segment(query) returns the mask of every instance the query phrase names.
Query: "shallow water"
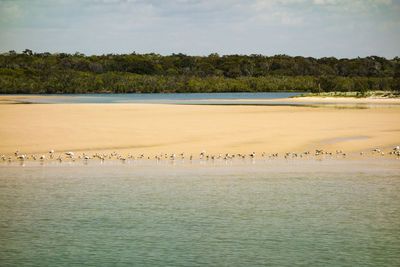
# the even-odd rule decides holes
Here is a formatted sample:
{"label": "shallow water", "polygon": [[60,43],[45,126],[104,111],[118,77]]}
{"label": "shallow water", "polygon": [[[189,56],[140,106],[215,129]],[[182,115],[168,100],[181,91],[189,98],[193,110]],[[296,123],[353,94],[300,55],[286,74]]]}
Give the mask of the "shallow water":
{"label": "shallow water", "polygon": [[[52,104],[59,103],[137,103],[168,104],[230,104],[230,102],[225,100],[249,99],[258,100],[287,98],[299,95],[304,93],[278,92],[272,93],[175,93],[139,94],[76,94],[70,95],[66,94],[60,95],[47,95],[50,96],[55,96],[57,97],[43,98],[31,98],[28,96],[22,99],[17,99],[20,101],[25,101],[31,103],[48,103]],[[235,101],[234,104],[245,104],[248,102],[239,102]],[[208,100],[211,99],[215,100],[204,102],[204,100]]]}
{"label": "shallow water", "polygon": [[291,266],[295,265],[314,266],[400,266],[400,167],[398,162],[377,163],[336,161],[338,162],[284,163],[279,165],[186,167],[136,167],[131,165],[97,166],[0,166],[0,265],[5,266],[138,265],[185,266],[194,265],[233,266]]}
{"label": "shallow water", "polygon": [[104,104],[110,103],[131,104],[163,104],[186,105],[224,105],[269,106],[304,106],[317,108],[326,107],[330,107],[340,109],[364,109],[386,107],[396,107],[400,104],[394,103],[323,103],[325,102],[292,101],[285,99],[306,93],[286,92],[260,92],[258,93],[172,93],[140,94],[69,94],[38,95],[41,96],[53,96],[51,97],[39,97],[41,98],[27,96],[23,98],[15,98],[16,104],[91,104],[95,103]]}

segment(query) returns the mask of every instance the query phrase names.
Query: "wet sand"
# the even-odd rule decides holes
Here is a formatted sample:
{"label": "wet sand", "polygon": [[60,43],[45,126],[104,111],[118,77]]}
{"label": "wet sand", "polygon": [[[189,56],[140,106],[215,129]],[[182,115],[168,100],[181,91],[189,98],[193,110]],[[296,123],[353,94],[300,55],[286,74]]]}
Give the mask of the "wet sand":
{"label": "wet sand", "polygon": [[383,106],[359,109],[340,109],[332,107],[278,106],[224,106],[145,104],[4,104],[0,104],[0,154],[12,154],[17,149],[22,153],[45,153],[52,149],[58,152],[73,151],[83,153],[93,152],[144,153],[151,155],[162,153],[181,153],[198,155],[203,149],[209,153],[270,153],[299,152],[316,149],[334,151],[338,149],[350,152],[369,151],[374,148],[390,149],[400,143],[400,106]]}

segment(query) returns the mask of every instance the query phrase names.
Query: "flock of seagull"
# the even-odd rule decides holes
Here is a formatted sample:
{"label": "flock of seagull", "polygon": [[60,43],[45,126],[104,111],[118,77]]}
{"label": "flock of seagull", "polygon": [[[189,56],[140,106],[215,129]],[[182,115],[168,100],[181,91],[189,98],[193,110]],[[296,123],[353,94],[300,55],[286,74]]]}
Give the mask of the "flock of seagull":
{"label": "flock of seagull", "polygon": [[[196,159],[202,161],[210,161],[214,162],[216,160],[231,161],[235,159],[241,159],[241,160],[258,158],[255,152],[248,154],[237,153],[235,154],[226,153],[212,154],[208,154],[203,150],[200,154],[194,155],[192,154],[187,157],[184,152],[178,155],[174,153],[170,154],[166,153],[160,153],[152,156],[141,153],[136,156],[130,153],[124,156],[116,152],[108,153],[97,153],[90,155],[84,153],[77,155],[71,151],[59,153],[57,155],[53,149],[47,153],[39,155],[35,154],[21,154],[17,149],[13,156],[2,154],[1,158],[3,162],[7,162],[18,161],[22,162],[27,161],[38,161],[43,162],[51,160],[61,162],[66,161],[70,161],[74,162],[80,160],[85,162],[96,159],[102,162],[106,160],[117,160],[125,163],[128,160],[143,160],[170,161],[183,160],[187,159],[191,162]],[[282,154],[276,153],[268,154],[264,152],[261,153],[261,159],[278,159],[276,158],[290,159],[303,158],[308,159],[312,158],[321,159],[323,156],[331,158],[344,158],[348,155],[341,150],[337,150],[334,152],[325,151],[321,149],[316,149],[314,152],[308,151],[300,153],[288,152]],[[360,156],[371,155],[380,155],[378,156],[392,155],[399,159],[400,157],[400,146],[396,145],[393,149],[385,153],[381,148],[375,148],[369,152],[360,152]]]}

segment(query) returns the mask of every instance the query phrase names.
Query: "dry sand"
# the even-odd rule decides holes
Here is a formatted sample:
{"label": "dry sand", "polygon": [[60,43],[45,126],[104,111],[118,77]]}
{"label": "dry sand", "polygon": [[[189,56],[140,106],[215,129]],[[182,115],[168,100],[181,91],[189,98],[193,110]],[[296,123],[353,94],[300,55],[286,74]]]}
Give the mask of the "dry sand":
{"label": "dry sand", "polygon": [[347,97],[298,97],[294,98],[286,98],[285,101],[296,102],[300,102],[321,103],[344,103],[365,104],[400,104],[400,98],[395,98],[373,97],[359,98]]}
{"label": "dry sand", "polygon": [[[381,105],[392,104],[400,104],[400,98],[395,98],[373,97],[360,98],[348,97],[314,97],[310,96],[310,97],[305,96],[303,97],[299,97],[276,99],[228,99],[224,100],[218,99],[213,99],[203,100],[205,103],[209,101],[215,101],[224,102],[222,101],[231,102],[242,102],[240,103],[246,102],[250,103],[252,102],[263,103],[261,102],[270,103],[275,103],[273,102],[282,103],[313,103],[336,104],[377,104]],[[196,102],[200,102],[198,99]]]}
{"label": "dry sand", "polygon": [[400,144],[400,106],[382,106],[363,109],[339,109],[332,107],[260,106],[226,106],[142,104],[0,104],[0,153],[12,153],[17,149],[23,153],[42,153],[53,149],[59,152],[65,151],[94,152],[146,153],[153,155],[157,153],[176,153],[197,154],[204,150],[208,153],[225,153],[298,152],[319,148],[329,150],[343,149],[347,152],[367,151],[375,147],[387,148]]}

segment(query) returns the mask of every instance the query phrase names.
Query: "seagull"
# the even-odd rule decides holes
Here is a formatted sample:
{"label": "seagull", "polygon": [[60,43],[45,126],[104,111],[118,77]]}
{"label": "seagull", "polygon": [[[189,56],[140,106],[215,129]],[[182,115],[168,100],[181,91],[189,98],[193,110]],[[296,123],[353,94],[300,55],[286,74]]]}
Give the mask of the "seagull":
{"label": "seagull", "polygon": [[72,152],[66,152],[65,154],[69,156],[74,156],[74,153]]}

